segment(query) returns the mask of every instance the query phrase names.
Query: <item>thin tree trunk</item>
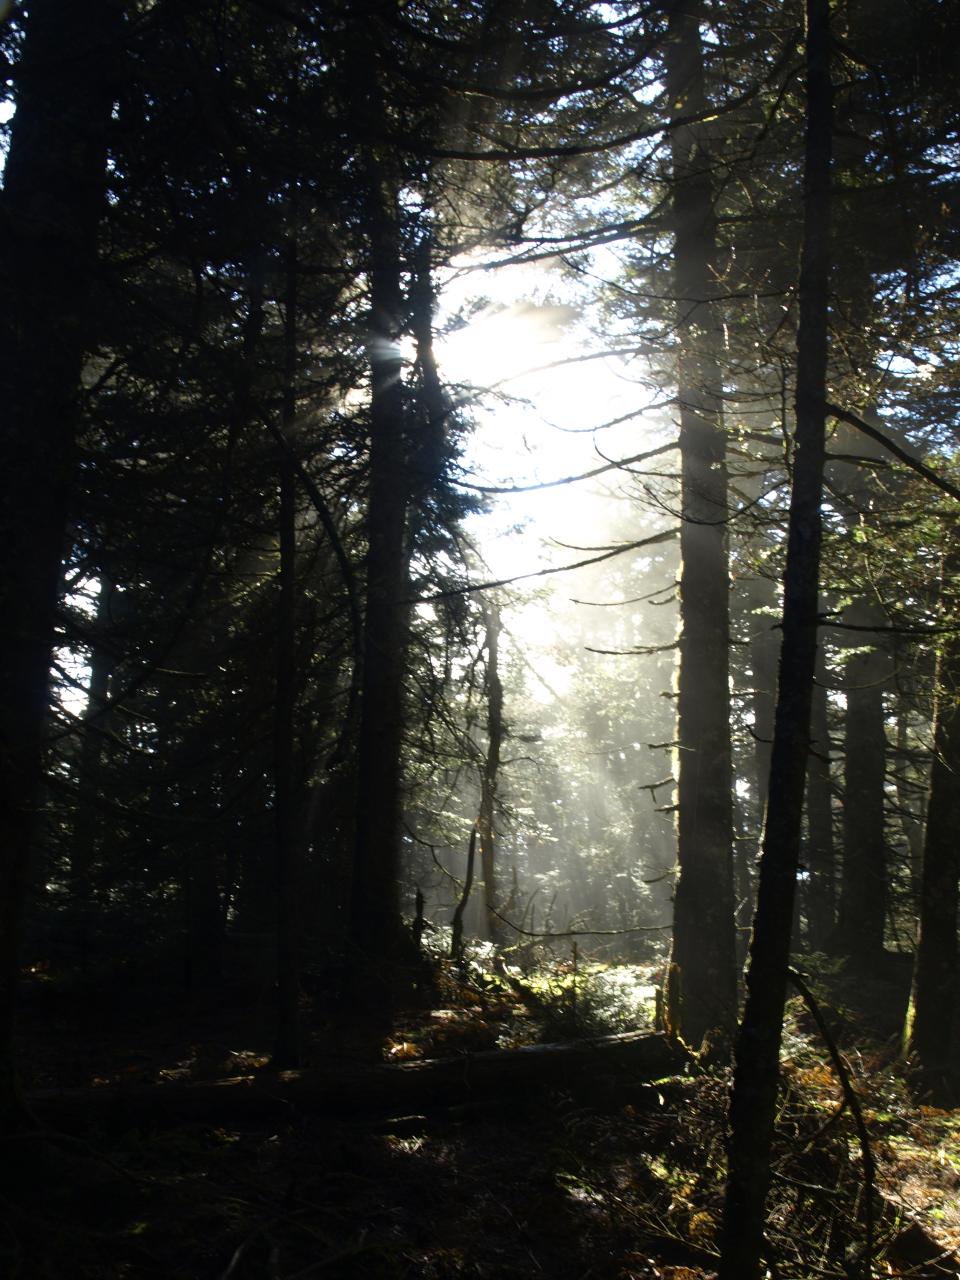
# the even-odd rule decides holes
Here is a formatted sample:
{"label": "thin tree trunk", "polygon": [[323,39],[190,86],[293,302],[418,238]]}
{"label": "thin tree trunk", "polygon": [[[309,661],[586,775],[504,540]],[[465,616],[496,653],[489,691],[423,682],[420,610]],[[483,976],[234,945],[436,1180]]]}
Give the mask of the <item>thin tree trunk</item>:
{"label": "thin tree trunk", "polygon": [[105,571],[101,576],[87,694],[88,700],[83,719],[83,732],[79,754],[77,777],[77,797],[70,851],[70,893],[76,918],[77,963],[82,972],[88,967],[93,905],[92,875],[99,851],[100,812],[99,801],[105,736],[110,727],[107,705],[111,678],[116,665],[116,655],[102,640],[110,631],[116,594],[114,583]]}
{"label": "thin tree trunk", "polygon": [[[672,132],[674,249],[674,281],[680,349],[678,367],[682,493],[678,715],[678,875],[667,1002],[673,1033],[697,1047],[709,1029],[721,1027],[731,1034],[736,1023],[737,991],[732,849],[733,829],[728,666],[729,638],[729,576],[727,546],[727,490],[717,318],[714,311],[716,243],[710,154],[702,125],[676,126]],[[700,6],[691,0],[690,7],[673,11],[667,49],[667,84],[672,108],[680,117],[705,109],[706,99],[699,25]]]}
{"label": "thin tree trunk", "polygon": [[828,334],[830,185],[832,128],[832,91],[830,73],[830,21],[828,0],[807,0],[806,76],[807,116],[804,180],[804,234],[799,287],[795,452],[784,588],[783,633],[767,813],[745,1009],[737,1041],[735,1077],[730,1114],[731,1135],[719,1274],[722,1280],[758,1280],[764,1236],[764,1210],[770,1175],[770,1158],[779,1080],[779,1062],[799,853],[812,695],[816,665]]}
{"label": "thin tree trunk", "polygon": [[898,706],[897,729],[897,755],[896,788],[898,816],[908,852],[910,896],[918,914],[921,890],[925,821],[924,809],[926,789],[915,779],[906,777],[910,763],[909,740],[909,726],[910,706],[905,706],[902,695]]}
{"label": "thin tree trunk", "polygon": [[757,798],[758,828],[761,828],[768,787],[776,699],[778,634],[774,628],[773,610],[777,607],[777,593],[773,582],[759,576],[748,585],[751,609],[749,657],[753,678],[753,718],[755,773],[755,793]]}
{"label": "thin tree trunk", "polygon": [[403,686],[408,626],[408,487],[404,392],[399,344],[404,308],[396,190],[374,161],[369,162],[368,221],[370,228],[370,357],[371,385],[366,576],[366,606],[358,756],[356,839],[350,934],[380,995],[388,996],[389,972],[402,938],[398,887]]}
{"label": "thin tree trunk", "polygon": [[775,611],[779,604],[777,586],[772,580],[759,575],[746,582],[746,601],[748,605],[749,657],[751,676],[753,723],[753,776],[749,779],[754,803],[745,806],[744,821],[738,823],[738,839],[734,847],[734,875],[736,910],[737,971],[741,973],[746,962],[749,943],[749,926],[755,906],[755,875],[768,788],[776,692],[779,633],[775,628]]}
{"label": "thin tree trunk", "polygon": [[[843,866],[838,914],[838,949],[858,971],[870,974],[883,959],[886,912],[885,786],[886,738],[882,688],[890,666],[887,656],[876,648],[854,654],[847,663],[845,737]],[[844,612],[845,621],[860,626],[883,625],[878,609],[858,599]],[[870,633],[854,632],[858,645],[870,644]]]}
{"label": "thin tree trunk", "polygon": [[807,831],[805,854],[808,876],[806,898],[807,940],[811,950],[824,951],[831,945],[834,933],[836,902],[833,826],[833,813],[827,693],[827,672],[822,645],[818,653],[817,680],[812,697],[811,736],[807,767],[806,791]]}
{"label": "thin tree trunk", "polygon": [[957,968],[958,882],[960,875],[960,848],[957,834],[960,829],[960,642],[951,634],[938,655],[934,723],[934,750],[922,865],[919,929],[912,991],[904,1037],[906,1054],[912,1059],[922,1081],[938,1105],[953,1106],[957,1101],[958,1069],[954,1048],[958,977]]}
{"label": "thin tree trunk", "polygon": [[[253,805],[256,816],[242,817],[235,842],[239,846],[234,853],[237,865],[232,930],[245,935],[271,936],[277,914],[276,899],[277,880],[274,853],[268,831],[267,799],[264,793]],[[227,454],[225,461],[224,493],[231,493],[235,448],[244,428],[256,420],[258,409],[254,395],[254,382],[264,325],[264,297],[266,253],[261,244],[254,244],[249,251],[245,271],[247,286],[247,311],[242,333],[242,354],[233,390]],[[246,570],[265,578],[272,568],[266,550],[254,554]],[[267,785],[268,777],[254,784],[258,791]],[[276,842],[276,822],[272,833]]]}
{"label": "thin tree trunk", "polygon": [[28,855],[35,828],[55,614],[73,468],[82,360],[91,340],[90,293],[96,265],[98,228],[105,202],[106,141],[113,98],[119,24],[119,7],[105,0],[79,5],[70,0],[47,0],[30,8],[23,51],[16,75],[16,111],[4,177],[0,258],[4,303],[0,341],[0,452],[4,461],[0,509],[0,535],[4,551],[0,603],[4,623],[0,639],[0,1087],[0,1133],[17,1126],[20,1114],[13,1058],[14,1011],[19,945],[28,879]]}
{"label": "thin tree trunk", "polygon": [[490,938],[496,939],[503,934],[499,914],[500,906],[497,885],[495,820],[495,808],[502,744],[505,734],[503,715],[503,688],[499,673],[499,637],[501,629],[500,612],[496,602],[485,606],[487,663],[486,671],[487,721],[487,748],[482,770],[478,826],[487,931]]}
{"label": "thin tree trunk", "polygon": [[182,852],[184,866],[183,885],[186,925],[186,976],[188,988],[194,993],[209,987],[222,977],[224,918],[217,846],[204,843],[187,846]]}
{"label": "thin tree trunk", "polygon": [[478,824],[474,822],[469,839],[465,877],[460,898],[455,909],[451,924],[451,943],[450,958],[459,963],[463,961],[463,920],[473,886],[478,832]]}
{"label": "thin tree trunk", "polygon": [[296,645],[296,545],[295,462],[289,446],[296,418],[297,318],[298,301],[296,244],[292,241],[287,246],[284,334],[284,379],[282,413],[283,443],[278,450],[280,583],[277,628],[276,700],[274,716],[274,792],[277,886],[277,938],[278,1024],[272,1064],[281,1069],[300,1067],[300,925],[298,904],[301,887],[300,834],[296,811],[297,791],[295,776]]}

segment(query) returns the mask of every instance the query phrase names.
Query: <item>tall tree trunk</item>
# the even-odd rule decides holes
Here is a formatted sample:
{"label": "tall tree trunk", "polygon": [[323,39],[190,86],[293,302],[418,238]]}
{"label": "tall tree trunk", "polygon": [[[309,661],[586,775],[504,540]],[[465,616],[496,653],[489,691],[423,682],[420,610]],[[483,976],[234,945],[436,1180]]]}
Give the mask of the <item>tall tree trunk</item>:
{"label": "tall tree trunk", "polygon": [[738,839],[734,848],[734,871],[737,941],[737,971],[741,972],[746,962],[749,939],[749,926],[755,906],[755,875],[768,788],[776,693],[779,632],[774,627],[779,600],[776,584],[770,579],[759,574],[746,581],[747,622],[749,627],[749,660],[751,676],[753,723],[753,775],[750,779],[753,804],[745,806],[747,821],[738,826]]}
{"label": "tall tree trunk", "polygon": [[22,57],[16,73],[16,110],[4,178],[0,259],[4,302],[0,340],[0,452],[4,460],[0,510],[3,562],[0,598],[4,623],[0,639],[0,1087],[0,1133],[16,1126],[20,1113],[13,1061],[14,1009],[19,946],[28,874],[28,852],[34,834],[54,623],[78,419],[80,374],[91,332],[90,297],[97,256],[97,234],[105,196],[106,139],[113,99],[119,25],[118,7],[106,0],[80,5],[70,0],[47,0],[30,8]]}
{"label": "tall tree trunk", "polygon": [[784,587],[783,634],[767,812],[745,1008],[737,1042],[728,1173],[721,1246],[720,1280],[757,1280],[760,1274],[764,1229],[764,1210],[770,1174],[770,1156],[779,1081],[779,1060],[800,842],[813,683],[816,665],[828,334],[830,189],[832,126],[829,0],[807,0],[806,71],[806,132],[803,245],[799,286],[795,451]]}
{"label": "tall tree trunk", "polygon": [[806,791],[807,833],[804,853],[808,874],[806,898],[807,942],[812,950],[825,951],[834,939],[836,900],[833,825],[833,806],[827,690],[827,670],[822,645],[818,652],[817,681],[813,691],[810,744],[807,766]]}
{"label": "tall tree trunk", "polygon": [[109,731],[108,699],[110,683],[116,664],[116,656],[104,639],[110,632],[117,593],[109,574],[104,572],[101,577],[90,663],[90,677],[87,692],[88,701],[83,717],[83,732],[79,753],[77,776],[77,797],[70,851],[70,892],[76,916],[77,964],[85,972],[89,962],[89,947],[93,921],[93,893],[91,880],[99,851],[101,766],[103,761],[105,736]]}
{"label": "tall tree trunk", "polygon": [[494,601],[485,606],[487,663],[486,672],[487,720],[487,749],[482,768],[478,829],[487,931],[490,938],[496,939],[502,935],[495,851],[495,806],[502,744],[505,734],[503,715],[503,688],[499,673],[499,638],[501,627],[499,607]]}
{"label": "tall tree trunk", "polygon": [[[729,635],[729,576],[727,546],[727,491],[717,316],[714,312],[716,243],[710,154],[702,125],[675,126],[672,132],[674,252],[674,282],[679,340],[678,383],[682,496],[678,718],[678,876],[667,1002],[672,1032],[697,1047],[709,1029],[723,1026],[731,1034],[736,1023],[737,991],[732,852],[733,830],[728,667]],[[672,13],[667,48],[667,84],[672,109],[679,117],[705,110],[706,100],[699,23],[700,5],[692,2]]]}
{"label": "tall tree trunk", "polygon": [[960,642],[955,633],[948,636],[938,656],[934,721],[934,749],[922,864],[919,929],[912,991],[905,1032],[905,1050],[917,1069],[921,1079],[938,1105],[955,1106],[960,1080],[954,1038],[957,1010],[957,947],[960,808]]}
{"label": "tall tree trunk", "polygon": [[[925,822],[924,807],[927,799],[926,788],[911,774],[910,723],[911,706],[905,705],[902,695],[899,700],[897,720],[897,747],[896,792],[899,821],[907,847],[909,874],[910,897],[918,913],[921,892],[923,853],[925,834]],[[897,663],[898,669],[901,663],[898,657]]]}
{"label": "tall tree trunk", "polygon": [[364,958],[368,979],[387,997],[389,971],[402,937],[398,887],[403,683],[408,627],[408,483],[404,392],[399,342],[404,315],[397,196],[394,185],[373,161],[369,162],[368,223],[370,230],[370,284],[371,302],[369,355],[371,376],[370,439],[367,522],[366,604],[358,754],[356,842],[351,914],[351,939]]}
{"label": "tall tree trunk", "polygon": [[[843,862],[837,933],[838,949],[858,972],[871,973],[883,958],[886,911],[885,771],[886,763],[886,736],[883,701],[883,685],[890,669],[889,657],[875,646],[867,649],[873,638],[867,631],[852,633],[853,643],[866,649],[853,655],[848,662],[846,684]],[[858,600],[845,610],[844,621],[859,626],[883,625],[882,614],[866,601]]]}
{"label": "tall tree trunk", "polygon": [[454,911],[451,923],[451,939],[450,958],[458,963],[462,963],[464,956],[463,933],[463,919],[470,898],[474,878],[478,829],[478,824],[474,823],[471,829],[468,847],[465,877],[461,894]]}
{"label": "tall tree trunk", "polygon": [[282,440],[278,449],[280,577],[276,640],[276,697],[274,713],[274,793],[276,842],[278,1022],[272,1065],[284,1069],[298,1068],[301,1062],[299,1008],[300,982],[300,925],[299,914],[301,833],[296,811],[298,792],[295,775],[296,645],[296,476],[291,444],[296,417],[296,386],[298,326],[298,269],[296,243],[291,240],[287,247],[284,310],[284,378],[282,408]]}
{"label": "tall tree trunk", "polygon": [[[204,842],[186,846],[181,850],[184,867],[183,880],[186,932],[186,980],[191,993],[201,991],[218,981],[222,974],[224,926],[224,914],[218,850],[215,844]],[[173,837],[181,844],[183,837]]]}
{"label": "tall tree trunk", "polygon": [[748,583],[748,599],[751,613],[750,624],[749,658],[753,679],[753,719],[755,774],[755,792],[757,800],[758,828],[762,828],[763,815],[767,794],[773,733],[777,677],[777,636],[774,615],[778,602],[774,582],[758,576]]}

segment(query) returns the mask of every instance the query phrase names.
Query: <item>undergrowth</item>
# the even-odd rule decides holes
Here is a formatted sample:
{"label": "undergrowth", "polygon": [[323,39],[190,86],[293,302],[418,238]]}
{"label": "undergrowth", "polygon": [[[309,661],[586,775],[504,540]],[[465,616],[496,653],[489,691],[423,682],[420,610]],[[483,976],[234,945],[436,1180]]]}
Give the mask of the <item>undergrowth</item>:
{"label": "undergrowth", "polygon": [[[563,1093],[547,1090],[518,1107],[497,1096],[483,1106],[390,1117],[387,1103],[374,1114],[351,1119],[291,1111],[273,1124],[217,1117],[167,1128],[85,1131],[57,1146],[42,1179],[11,1193],[0,1239],[0,1274],[27,1280],[296,1280],[315,1275],[372,1280],[497,1280],[544,1275],[556,1280],[705,1280],[715,1271],[724,1186],[729,1073],[692,1064],[685,1075],[647,1084],[623,1077],[601,1094],[597,1079]],[[463,1057],[480,1050],[619,1031],[650,1020],[651,970],[594,964],[573,953],[538,965],[473,953],[462,967],[435,958],[418,1003],[400,1014],[382,1051],[387,1060]],[[864,1181],[856,1132],[825,1050],[796,1001],[790,1005],[768,1215],[768,1255],[772,1280],[848,1280],[866,1276]],[[914,1106],[883,1045],[847,1054],[879,1167],[871,1277],[957,1275],[922,1260],[937,1250],[892,1208],[909,1172],[914,1203],[921,1170],[928,1190],[916,1213],[926,1228],[943,1227],[960,1183],[960,1117]],[[150,1063],[139,1057],[138,1080],[201,1079],[213,1060],[204,1041],[165,1050],[158,1034]],[[266,1058],[249,1027],[214,1033],[224,1046],[223,1074],[256,1070]],[[129,1041],[100,1045],[87,1077],[110,1083],[127,1078]],[[311,1059],[325,1062],[344,1050],[330,1024],[316,1021]],[[58,1022],[56,1053],[69,1054],[86,1030]]]}

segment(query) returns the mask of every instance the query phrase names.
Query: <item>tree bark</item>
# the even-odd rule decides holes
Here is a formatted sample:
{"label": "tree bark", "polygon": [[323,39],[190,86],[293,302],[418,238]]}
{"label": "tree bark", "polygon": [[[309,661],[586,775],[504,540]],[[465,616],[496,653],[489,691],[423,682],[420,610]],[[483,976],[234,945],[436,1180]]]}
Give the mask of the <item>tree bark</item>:
{"label": "tree bark", "polygon": [[77,769],[77,796],[70,851],[70,889],[76,920],[77,963],[81,971],[87,970],[94,902],[91,880],[99,852],[101,767],[103,761],[105,736],[109,731],[108,699],[111,679],[116,665],[116,656],[104,638],[109,635],[117,596],[115,586],[107,572],[101,572],[100,585],[90,663],[90,674]]}
{"label": "tree bark", "polygon": [[476,850],[479,824],[475,823],[471,829],[468,847],[465,877],[461,894],[453,915],[451,925],[451,943],[450,958],[459,963],[463,961],[463,918],[471,894],[474,878]]}
{"label": "tree bark", "polygon": [[918,915],[921,890],[923,853],[925,834],[925,806],[928,795],[928,788],[923,786],[918,779],[908,775],[910,767],[909,750],[909,725],[912,707],[904,705],[902,696],[899,700],[897,719],[897,744],[896,749],[897,765],[895,782],[899,823],[906,843],[908,858],[910,894]]}
{"label": "tree bark", "polygon": [[[674,254],[674,282],[679,340],[678,372],[681,472],[681,551],[678,698],[678,878],[675,896],[673,943],[668,976],[667,1008],[671,1011],[671,1031],[696,1047],[709,1029],[721,1027],[731,1034],[736,1023],[737,983],[734,915],[732,778],[728,673],[729,625],[728,510],[718,325],[713,300],[716,290],[716,239],[710,152],[702,125],[683,125],[672,131]],[[672,110],[680,117],[705,110],[706,98],[699,25],[700,5],[692,2],[672,13],[667,48],[667,85]]]}
{"label": "tree bark", "polygon": [[905,1051],[917,1069],[919,1077],[939,1105],[956,1106],[958,1073],[954,1036],[957,1010],[957,939],[960,856],[957,835],[960,830],[960,643],[955,635],[949,635],[938,655],[934,720],[934,750],[922,864],[919,929],[912,990],[905,1031]]}
{"label": "tree bark", "polygon": [[13,1061],[13,1029],[19,945],[42,766],[42,740],[47,711],[49,672],[78,421],[80,376],[84,354],[91,344],[90,298],[97,259],[97,231],[104,208],[107,135],[115,87],[120,10],[108,0],[79,5],[69,0],[49,0],[30,8],[22,56],[16,72],[16,110],[4,178],[0,267],[5,302],[0,337],[0,449],[4,462],[0,494],[0,533],[4,550],[0,599],[4,622],[0,643],[0,1080],[0,1133],[18,1125],[19,1109]]}
{"label": "tree bark", "polygon": [[817,680],[812,697],[811,736],[807,767],[806,790],[807,832],[804,854],[808,873],[806,900],[807,942],[812,951],[825,951],[832,945],[834,938],[836,899],[833,823],[833,804],[827,696],[827,672],[822,645],[817,660]]}
{"label": "tree bark", "polygon": [[281,1070],[300,1066],[300,932],[299,899],[302,880],[300,862],[301,840],[297,811],[298,790],[295,777],[296,647],[296,472],[290,445],[296,418],[296,387],[298,324],[298,269],[296,243],[291,239],[287,246],[284,309],[284,378],[282,408],[282,442],[278,450],[279,490],[279,595],[276,638],[276,699],[274,713],[274,791],[276,851],[278,1020],[273,1062]]}
{"label": "tree bark", "polygon": [[505,735],[503,716],[503,688],[499,673],[499,639],[501,624],[498,604],[493,602],[485,606],[487,662],[485,682],[487,699],[487,748],[482,770],[478,829],[486,922],[489,938],[496,939],[503,934],[499,915],[500,905],[497,884],[495,818],[495,807],[502,745]]}
{"label": "tree bark", "polygon": [[730,1113],[729,1167],[721,1242],[720,1280],[757,1280],[760,1274],[764,1232],[764,1210],[770,1174],[770,1156],[779,1081],[779,1061],[800,843],[813,683],[816,665],[828,337],[830,188],[832,128],[832,91],[830,71],[830,21],[828,0],[807,0],[806,75],[806,136],[803,202],[803,244],[799,285],[795,449],[784,587],[782,642],[769,790],[757,905],[747,981],[747,1000],[737,1042],[734,1087]]}
{"label": "tree bark", "polygon": [[748,585],[748,598],[751,609],[749,655],[750,665],[753,677],[753,721],[755,773],[755,792],[757,800],[758,829],[762,828],[768,785],[775,710],[777,675],[778,637],[774,627],[774,612],[778,603],[775,584],[766,578],[756,577]]}
{"label": "tree bark", "polygon": [[216,983],[222,975],[224,928],[224,911],[217,849],[206,842],[186,844],[181,853],[184,870],[182,880],[186,934],[186,981],[188,989],[195,993]]}
{"label": "tree bark", "polygon": [[[883,959],[886,912],[886,862],[885,817],[886,738],[882,687],[889,672],[889,658],[874,644],[868,651],[855,653],[847,663],[845,737],[843,859],[837,933],[838,949],[859,973],[872,973]],[[883,625],[880,611],[861,599],[845,609],[844,621],[860,626]],[[869,632],[854,632],[858,645],[871,644]]]}
{"label": "tree bark", "polygon": [[408,482],[404,392],[399,340],[403,325],[404,302],[401,278],[401,252],[396,189],[374,160],[369,161],[368,222],[370,229],[370,444],[367,518],[366,592],[358,756],[356,843],[351,913],[351,937],[381,995],[387,995],[388,974],[402,936],[398,888],[403,688],[408,626]]}
{"label": "tree bark", "polygon": [[335,1062],[299,1071],[229,1078],[218,1081],[44,1092],[31,1095],[31,1102],[42,1115],[54,1118],[82,1111],[86,1120],[95,1115],[99,1123],[125,1126],[144,1119],[161,1124],[165,1117],[177,1124],[191,1117],[202,1119],[232,1114],[247,1117],[290,1113],[291,1108],[340,1113],[385,1110],[396,1115],[420,1108],[431,1110],[459,1103],[541,1096],[545,1089],[597,1088],[598,1075],[627,1072],[632,1083],[666,1076],[681,1069],[686,1058],[658,1034],[634,1032],[569,1043],[528,1046],[512,1050],[496,1049],[444,1059],[388,1064]]}

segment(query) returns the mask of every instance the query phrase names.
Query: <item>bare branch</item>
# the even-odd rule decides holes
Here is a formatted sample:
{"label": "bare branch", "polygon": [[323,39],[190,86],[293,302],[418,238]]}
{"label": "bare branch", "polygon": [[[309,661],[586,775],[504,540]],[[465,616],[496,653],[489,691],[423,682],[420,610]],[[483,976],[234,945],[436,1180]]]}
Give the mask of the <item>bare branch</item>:
{"label": "bare branch", "polygon": [[613,470],[622,468],[632,463],[643,461],[675,449],[676,445],[670,444],[618,461],[610,461],[601,466],[586,472],[560,478],[555,480],[522,486],[484,486],[460,480],[454,481],[458,486],[478,492],[492,494],[510,494],[537,491],[569,484],[589,479]]}
{"label": "bare branch", "polygon": [[826,409],[831,416],[852,426],[884,447],[900,461],[935,486],[954,498],[960,499],[960,489],[921,462],[879,430],[855,413],[827,402]]}

